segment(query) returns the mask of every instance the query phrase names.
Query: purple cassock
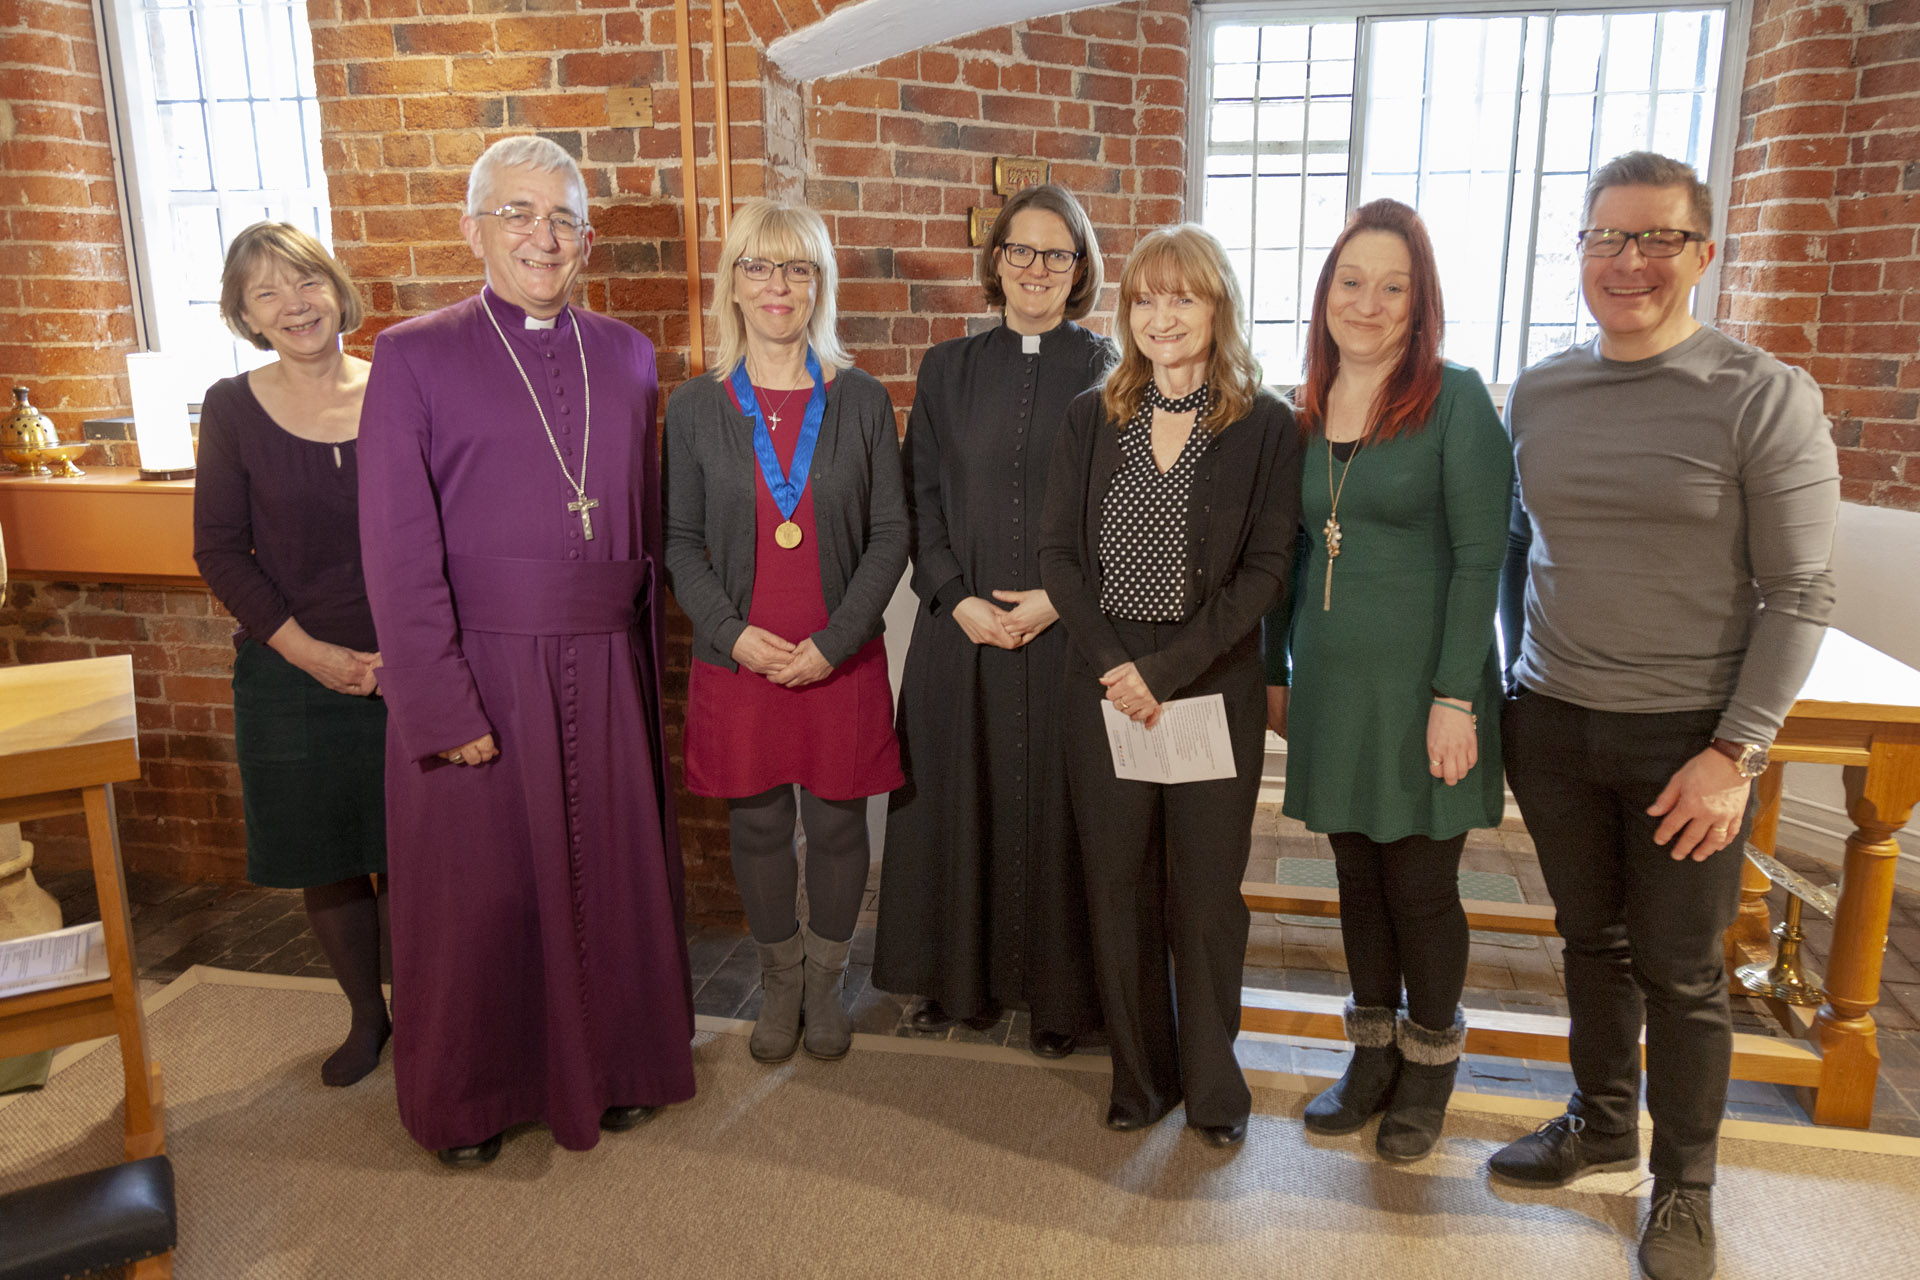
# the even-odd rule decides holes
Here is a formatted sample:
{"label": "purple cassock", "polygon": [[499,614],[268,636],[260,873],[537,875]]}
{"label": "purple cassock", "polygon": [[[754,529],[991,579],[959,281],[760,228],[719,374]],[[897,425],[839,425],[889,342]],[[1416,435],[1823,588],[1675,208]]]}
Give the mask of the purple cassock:
{"label": "purple cassock", "polygon": [[[387,776],[394,984],[394,1056],[401,1120],[426,1148],[474,1145],[518,1122],[545,1122],[564,1148],[592,1148],[604,1108],[681,1102],[694,1094],[690,974],[684,940],[682,872],[664,751],[659,684],[662,586],[654,356],[648,340],[624,324],[569,307],[551,329],[528,329],[526,314],[489,292],[394,327],[378,336],[359,434],[361,531],[366,583],[384,658],[379,680],[389,708]],[[492,732],[501,754],[485,766],[466,767],[437,756]],[[588,539],[561,461],[594,501]]]}

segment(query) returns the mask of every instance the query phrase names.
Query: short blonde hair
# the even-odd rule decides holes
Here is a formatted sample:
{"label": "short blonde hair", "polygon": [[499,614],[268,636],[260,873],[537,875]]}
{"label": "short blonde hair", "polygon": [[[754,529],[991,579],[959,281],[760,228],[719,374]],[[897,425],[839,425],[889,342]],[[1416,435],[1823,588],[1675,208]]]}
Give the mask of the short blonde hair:
{"label": "short blonde hair", "polygon": [[1103,387],[1103,404],[1110,419],[1122,427],[1135,414],[1152,374],[1152,364],[1133,339],[1129,312],[1137,295],[1153,292],[1186,293],[1212,303],[1212,348],[1206,376],[1212,395],[1204,426],[1215,433],[1246,415],[1261,389],[1261,372],[1247,341],[1244,306],[1237,282],[1219,240],[1197,224],[1183,223],[1150,231],[1136,246],[1122,270],[1114,331],[1119,357]]}
{"label": "short blonde hair", "polygon": [[245,291],[249,281],[269,259],[286,264],[298,275],[319,275],[328,280],[341,311],[340,335],[354,331],[361,323],[364,315],[363,301],[344,270],[313,235],[287,222],[262,221],[248,226],[235,236],[228,248],[221,277],[220,315],[232,332],[261,350],[272,350],[271,344],[264,336],[251,330],[244,319]]}
{"label": "short blonde hair", "polygon": [[808,326],[808,341],[822,366],[838,372],[854,363],[837,336],[837,263],[824,220],[808,206],[755,197],[742,203],[734,212],[719,258],[712,317],[718,340],[712,375],[718,381],[728,380],[745,359],[747,334],[744,320],[736,301],[736,263],[743,258],[756,257],[778,262],[799,259],[812,261],[818,269],[813,286],[813,309]]}

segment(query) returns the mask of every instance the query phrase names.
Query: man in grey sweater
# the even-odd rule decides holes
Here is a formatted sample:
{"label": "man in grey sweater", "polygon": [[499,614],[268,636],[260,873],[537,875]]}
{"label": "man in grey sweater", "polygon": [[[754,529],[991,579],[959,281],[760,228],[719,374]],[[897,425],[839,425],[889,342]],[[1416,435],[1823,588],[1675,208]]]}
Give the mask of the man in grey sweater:
{"label": "man in grey sweater", "polygon": [[1654,1204],[1640,1245],[1641,1268],[1653,1280],[1705,1280],[1715,1268],[1709,1197],[1733,1045],[1720,938],[1736,914],[1743,847],[1752,816],[1751,786],[1812,662],[1834,600],[1830,560],[1838,497],[1837,461],[1817,386],[1807,374],[1698,324],[1688,300],[1713,258],[1710,191],[1685,164],[1641,151],[1609,161],[1591,180],[1581,236],[1583,297],[1600,330],[1596,339],[1532,365],[1514,384],[1507,403],[1518,491],[1501,615],[1513,681],[1502,724],[1507,774],[1537,848],[1564,941],[1575,1091],[1565,1114],[1496,1153],[1489,1167],[1502,1181],[1558,1187],[1588,1172],[1638,1167],[1639,1034],[1644,1023]]}

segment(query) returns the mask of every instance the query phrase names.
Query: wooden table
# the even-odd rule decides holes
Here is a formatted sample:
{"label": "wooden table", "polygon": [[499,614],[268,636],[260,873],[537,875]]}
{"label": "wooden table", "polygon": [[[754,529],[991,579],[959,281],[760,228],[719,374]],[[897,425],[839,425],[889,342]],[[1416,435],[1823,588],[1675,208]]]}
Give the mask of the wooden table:
{"label": "wooden table", "polygon": [[[1879,1063],[1874,1019],[1899,847],[1894,837],[1920,801],[1920,673],[1841,632],[1828,630],[1815,664],[1773,748],[1774,760],[1842,765],[1849,814],[1856,828],[1847,841],[1841,892],[1826,980],[1830,1000],[1816,1014],[1769,1000],[1775,1015],[1801,1039],[1735,1034],[1732,1077],[1796,1086],[1815,1123],[1861,1128],[1869,1125]],[[1466,1052],[1567,1062],[1567,1018],[1468,1009]],[[1242,1025],[1249,1030],[1340,1040],[1343,997],[1245,989]],[[1729,932],[1729,961],[1770,954],[1765,875],[1748,865],[1740,918]],[[1241,890],[1252,910],[1322,917],[1338,917],[1337,890],[1247,882]],[[1465,903],[1471,928],[1543,936],[1555,935],[1551,906],[1470,901]],[[1777,827],[1780,778],[1777,768],[1762,780],[1763,813],[1755,828],[1755,842],[1770,852]]]}
{"label": "wooden table", "polygon": [[[73,813],[85,814],[109,964],[108,978],[0,999],[0,1058],[117,1035],[125,1077],[125,1154],[130,1161],[165,1152],[159,1069],[150,1060],[130,933],[128,905],[110,784],[140,777],[131,659],[120,656],[0,668],[0,822],[23,821]],[[167,1274],[166,1256],[136,1266],[136,1276]]]}

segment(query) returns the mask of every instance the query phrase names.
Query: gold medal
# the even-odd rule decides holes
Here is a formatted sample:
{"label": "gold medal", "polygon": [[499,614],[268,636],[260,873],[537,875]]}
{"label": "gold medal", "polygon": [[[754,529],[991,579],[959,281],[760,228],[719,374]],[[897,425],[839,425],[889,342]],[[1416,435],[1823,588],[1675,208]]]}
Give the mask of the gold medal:
{"label": "gold medal", "polygon": [[776,529],[774,537],[777,545],[783,549],[791,550],[799,546],[803,537],[801,529],[796,523],[790,520],[782,522]]}

